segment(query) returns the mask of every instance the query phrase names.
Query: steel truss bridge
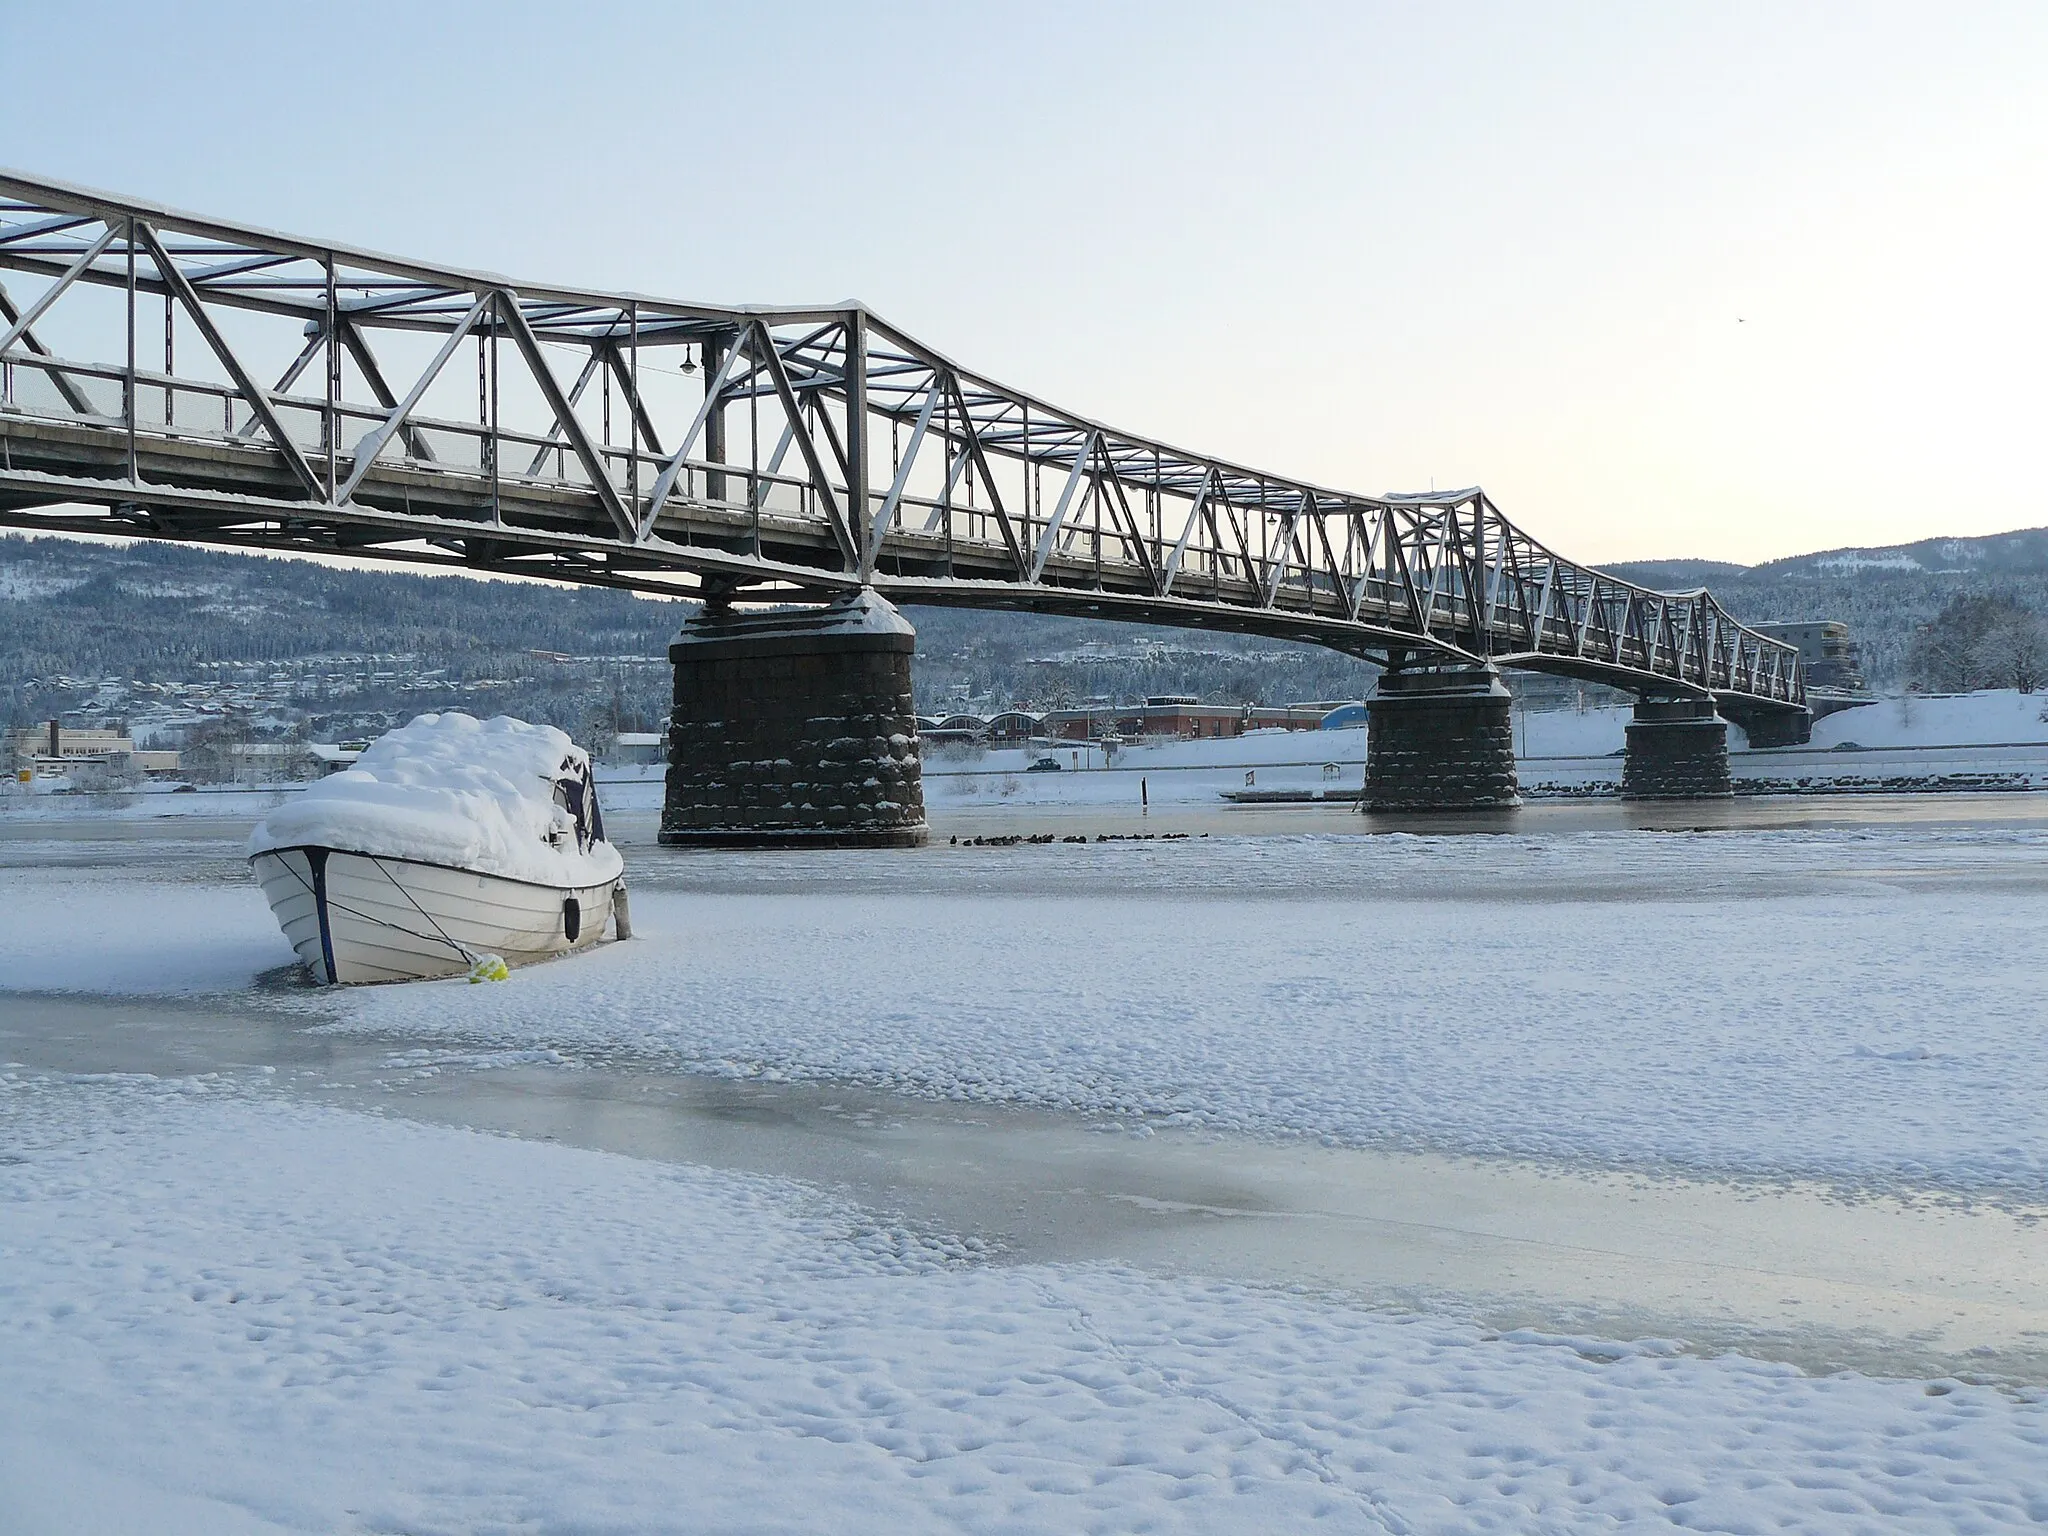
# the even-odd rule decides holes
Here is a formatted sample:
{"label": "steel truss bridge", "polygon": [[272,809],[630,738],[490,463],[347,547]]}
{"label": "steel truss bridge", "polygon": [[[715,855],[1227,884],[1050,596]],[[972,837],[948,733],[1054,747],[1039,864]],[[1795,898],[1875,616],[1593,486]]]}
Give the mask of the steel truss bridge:
{"label": "steel truss bridge", "polygon": [[1669,696],[1714,698],[1735,718],[1796,714],[1806,702],[1796,649],[1737,624],[1706,591],[1656,593],[1559,556],[1508,520],[1481,490],[1368,497],[1242,467],[1102,425],[976,374],[854,304],[812,308],[720,307],[524,283],[245,228],[125,198],[0,171],[0,272],[22,275],[0,285],[0,524],[378,558],[722,600],[809,601],[869,584],[896,601],[1024,609],[1244,632],[1314,642],[1384,662],[1485,660]]}

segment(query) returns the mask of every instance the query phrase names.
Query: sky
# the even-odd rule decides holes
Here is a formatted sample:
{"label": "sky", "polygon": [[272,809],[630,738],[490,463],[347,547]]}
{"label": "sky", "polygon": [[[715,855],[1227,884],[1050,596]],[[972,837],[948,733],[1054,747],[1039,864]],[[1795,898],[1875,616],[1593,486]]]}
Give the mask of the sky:
{"label": "sky", "polygon": [[56,4],[0,0],[0,165],[309,236],[534,279],[726,303],[857,300],[972,368],[1119,428],[1356,492],[1483,484],[1507,515],[1563,553],[1591,562],[1695,556],[1735,561],[2048,524],[2048,493],[2037,470],[2048,351],[2048,4],[1291,4],[435,5]]}

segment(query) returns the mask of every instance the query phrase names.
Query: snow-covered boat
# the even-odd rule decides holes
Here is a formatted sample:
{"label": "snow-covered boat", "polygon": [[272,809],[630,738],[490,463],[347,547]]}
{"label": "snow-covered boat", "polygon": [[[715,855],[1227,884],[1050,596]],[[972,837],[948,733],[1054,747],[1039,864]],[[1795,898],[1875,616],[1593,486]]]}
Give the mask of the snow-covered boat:
{"label": "snow-covered boat", "polygon": [[270,814],[249,839],[250,865],[288,940],[320,982],[376,982],[495,972],[494,960],[515,966],[594,945],[611,930],[628,936],[622,858],[606,839],[588,757],[560,730],[499,716],[485,723],[462,713],[423,715],[376,741],[351,768],[320,781]]}

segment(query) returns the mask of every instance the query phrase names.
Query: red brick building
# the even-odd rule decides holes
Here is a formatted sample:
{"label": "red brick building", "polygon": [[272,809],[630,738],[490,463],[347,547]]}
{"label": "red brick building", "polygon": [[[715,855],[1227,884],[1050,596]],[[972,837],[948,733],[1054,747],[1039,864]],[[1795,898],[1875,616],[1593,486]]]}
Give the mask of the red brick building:
{"label": "red brick building", "polygon": [[1044,718],[1044,733],[1053,739],[1079,741],[1114,735],[1127,740],[1217,738],[1236,737],[1249,730],[1277,728],[1300,730],[1316,729],[1333,704],[1317,702],[1278,706],[1203,704],[1189,697],[1159,696],[1140,704],[1049,711]]}

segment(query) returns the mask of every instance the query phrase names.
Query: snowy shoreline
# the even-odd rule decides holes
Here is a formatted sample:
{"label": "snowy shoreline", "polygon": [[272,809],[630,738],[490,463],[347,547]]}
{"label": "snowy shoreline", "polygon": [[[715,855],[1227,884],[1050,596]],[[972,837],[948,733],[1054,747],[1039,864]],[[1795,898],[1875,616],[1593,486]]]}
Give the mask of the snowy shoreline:
{"label": "snowy shoreline", "polygon": [[[1894,697],[1820,719],[1808,746],[1751,750],[1731,727],[1731,771],[1738,795],[1877,794],[2048,790],[2048,696],[1991,690],[1965,695]],[[1107,759],[1100,745],[1062,742],[1050,747],[928,750],[921,766],[933,809],[970,804],[1109,804],[1138,799],[1141,779],[1163,802],[1207,802],[1244,785],[1292,790],[1354,787],[1363,774],[1367,734],[1362,726],[1323,731],[1258,730],[1239,737],[1128,745]],[[1628,708],[1515,712],[1517,766],[1526,798],[1574,798],[1618,793]],[[179,791],[29,793],[14,785],[0,785],[0,820],[91,818],[130,820],[266,812],[289,802],[305,784],[209,787]],[[663,767],[599,767],[596,778],[608,809],[659,805]],[[1059,772],[1028,772],[1032,763],[1049,754],[1062,765]]]}

